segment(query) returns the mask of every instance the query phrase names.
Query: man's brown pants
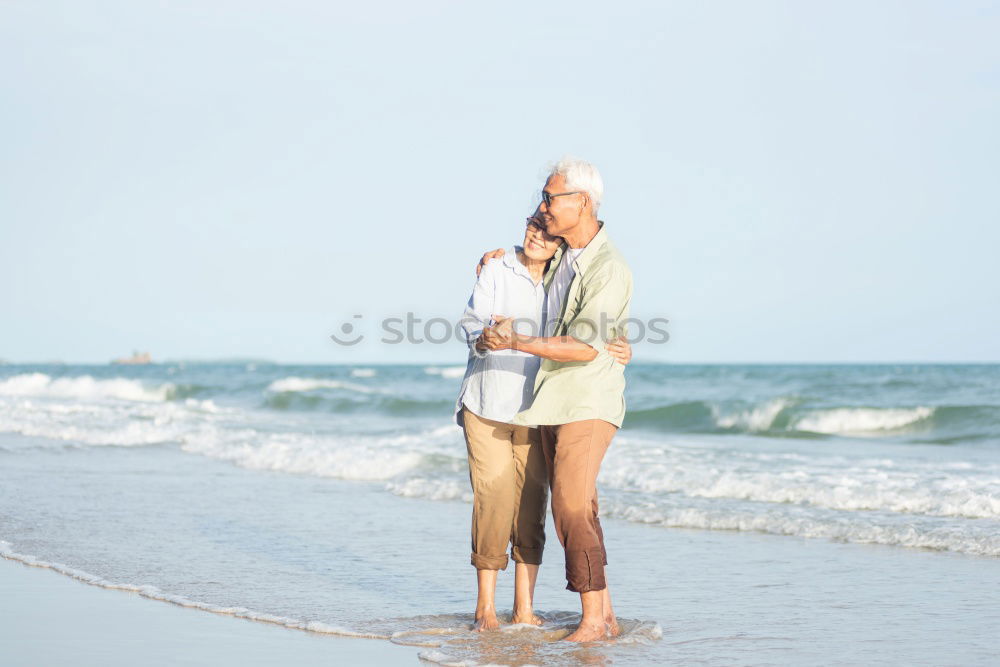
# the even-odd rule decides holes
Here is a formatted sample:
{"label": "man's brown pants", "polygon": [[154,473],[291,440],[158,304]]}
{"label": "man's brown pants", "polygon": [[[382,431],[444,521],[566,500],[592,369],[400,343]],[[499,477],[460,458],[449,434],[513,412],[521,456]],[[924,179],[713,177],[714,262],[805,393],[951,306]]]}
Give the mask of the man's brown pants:
{"label": "man's brown pants", "polygon": [[598,501],[596,482],[602,460],[617,430],[616,426],[604,420],[592,419],[557,425],[540,425],[541,439],[547,465],[551,491],[553,520],[556,532],[565,551],[567,589],[579,593],[606,589],[605,570],[607,559],[603,534],[598,515]]}
{"label": "man's brown pants", "polygon": [[470,479],[474,493],[472,521],[472,564],[478,569],[499,570],[506,569],[508,563],[507,546],[512,543],[511,553],[516,563],[541,564],[545,538],[545,521],[547,490],[546,466],[538,429],[481,418],[463,406],[464,433],[467,445]]}

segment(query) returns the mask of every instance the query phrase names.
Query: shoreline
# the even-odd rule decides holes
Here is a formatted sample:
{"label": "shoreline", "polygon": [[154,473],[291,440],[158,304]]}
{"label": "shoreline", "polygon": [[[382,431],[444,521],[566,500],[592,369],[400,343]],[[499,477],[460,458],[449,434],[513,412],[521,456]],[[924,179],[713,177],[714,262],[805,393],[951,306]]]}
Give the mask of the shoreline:
{"label": "shoreline", "polygon": [[[193,607],[162,598],[154,598],[123,586],[115,589],[85,580],[51,564],[34,564],[6,553],[0,559],[0,587],[6,604],[0,605],[0,635],[5,646],[4,665],[72,664],[81,665],[187,664],[208,665],[231,664],[330,664],[331,660],[344,664],[395,665],[417,663],[417,653],[413,647],[309,629],[289,627],[277,622],[217,611],[206,615],[204,606]],[[171,604],[147,604],[146,599],[154,599]]]}
{"label": "shoreline", "polygon": [[112,582],[93,574],[58,563],[46,561],[8,549],[9,542],[0,539],[0,557],[26,566],[44,570],[49,570],[88,585],[106,590],[128,592],[150,600],[168,603],[179,607],[203,611],[222,616],[227,616],[270,624],[290,629],[324,635],[332,635],[357,639],[370,639],[391,640],[390,635],[357,632],[348,629],[319,622],[310,622],[259,612],[242,607],[223,607],[164,592],[155,586]]}

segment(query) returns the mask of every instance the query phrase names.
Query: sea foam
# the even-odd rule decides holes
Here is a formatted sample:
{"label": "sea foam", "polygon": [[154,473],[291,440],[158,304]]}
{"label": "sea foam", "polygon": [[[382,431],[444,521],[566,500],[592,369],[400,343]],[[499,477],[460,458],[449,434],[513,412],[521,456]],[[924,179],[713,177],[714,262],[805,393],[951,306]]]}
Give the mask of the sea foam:
{"label": "sea foam", "polygon": [[466,370],[466,366],[451,366],[449,367],[425,367],[424,371],[428,375],[433,375],[440,376],[444,378],[460,378],[464,376]]}
{"label": "sea foam", "polygon": [[307,392],[322,389],[344,389],[361,393],[382,393],[380,389],[338,380],[294,377],[286,377],[272,382],[268,387],[268,391],[275,393],[298,392]]}
{"label": "sea foam", "polygon": [[81,400],[117,399],[132,401],[163,401],[169,399],[175,386],[168,383],[148,388],[138,381],[124,378],[96,379],[88,375],[73,377],[54,378],[42,373],[29,373],[12,376],[0,382],[0,396],[67,398]]}
{"label": "sea foam", "polygon": [[760,532],[777,535],[827,539],[833,541],[927,549],[993,557],[1000,556],[1000,535],[993,529],[977,530],[971,526],[944,525],[924,527],[905,522],[882,522],[868,518],[849,520],[831,516],[824,519],[815,516],[792,515],[782,512],[755,510],[736,511],[719,509],[673,508],[607,503],[602,508],[602,514],[634,522],[660,525],[666,527]]}
{"label": "sea foam", "polygon": [[815,411],[794,420],[794,429],[827,434],[844,434],[859,435],[872,434],[899,429],[929,418],[934,414],[934,408],[921,406],[913,408],[841,408]]}

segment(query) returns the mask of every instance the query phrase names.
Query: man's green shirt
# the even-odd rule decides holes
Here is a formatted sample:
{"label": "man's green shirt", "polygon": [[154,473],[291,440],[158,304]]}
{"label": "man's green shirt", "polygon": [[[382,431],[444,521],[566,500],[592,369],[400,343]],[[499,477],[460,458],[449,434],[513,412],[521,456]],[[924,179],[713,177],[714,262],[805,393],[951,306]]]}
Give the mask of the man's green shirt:
{"label": "man's green shirt", "polygon": [[[535,380],[533,401],[530,407],[515,416],[514,423],[524,425],[554,425],[589,419],[601,419],[620,427],[625,415],[624,386],[624,365],[616,361],[605,348],[606,343],[619,336],[627,336],[627,322],[633,286],[631,272],[623,257],[608,237],[603,222],[599,222],[600,229],[574,262],[575,275],[569,286],[553,336],[569,335],[593,347],[598,355],[589,362],[557,362],[543,358]],[[544,278],[548,290],[559,262],[568,260],[561,247],[554,257]]]}

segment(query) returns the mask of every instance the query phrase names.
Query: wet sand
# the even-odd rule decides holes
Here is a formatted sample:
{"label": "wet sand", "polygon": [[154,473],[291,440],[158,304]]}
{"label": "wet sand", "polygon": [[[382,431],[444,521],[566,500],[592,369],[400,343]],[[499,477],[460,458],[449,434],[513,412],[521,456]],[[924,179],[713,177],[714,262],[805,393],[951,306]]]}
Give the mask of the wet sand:
{"label": "wet sand", "polygon": [[307,665],[354,664],[377,665],[415,665],[414,649],[378,640],[356,639],[305,632],[145,599],[137,594],[92,586],[57,573],[0,557],[0,644],[3,648],[1,662],[7,667],[68,664],[79,665],[267,665],[286,664]]}

